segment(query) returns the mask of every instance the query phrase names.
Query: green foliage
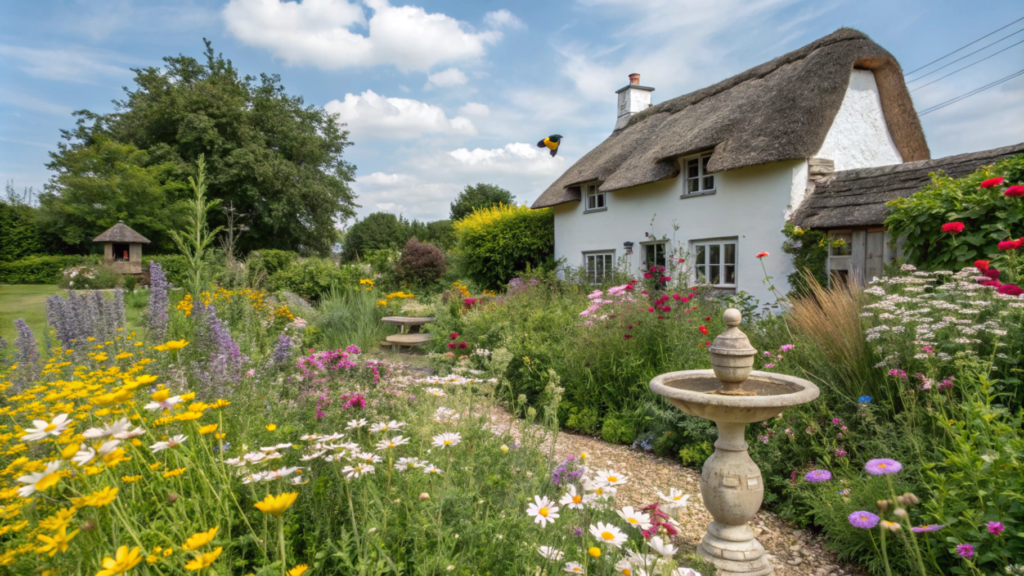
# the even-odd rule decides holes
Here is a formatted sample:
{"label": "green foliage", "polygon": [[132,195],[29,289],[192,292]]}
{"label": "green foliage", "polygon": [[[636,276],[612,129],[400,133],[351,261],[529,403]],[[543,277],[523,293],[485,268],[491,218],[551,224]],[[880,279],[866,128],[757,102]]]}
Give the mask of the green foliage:
{"label": "green foliage", "polygon": [[422,286],[436,283],[445,273],[447,266],[444,254],[440,249],[432,245],[420,242],[415,238],[411,238],[406,244],[395,267],[395,272],[398,278],[415,286]]}
{"label": "green foliage", "polygon": [[19,194],[15,190],[12,182],[8,182],[5,187],[5,197],[0,197],[0,262],[17,260],[29,256],[69,252],[70,248],[53,233],[39,226],[38,209],[32,205],[34,193],[30,187]]}
{"label": "green foliage", "polygon": [[512,206],[515,198],[509,191],[492,184],[478,183],[474,186],[467,185],[464,189],[450,205],[450,215],[451,221],[459,221],[472,214],[475,210],[486,209],[500,205]]}
{"label": "green foliage", "polygon": [[200,155],[197,166],[197,175],[196,179],[188,178],[194,197],[183,203],[186,210],[186,221],[183,230],[171,230],[170,234],[179,251],[186,261],[185,287],[188,293],[197,296],[209,287],[210,281],[206,260],[210,246],[223,227],[217,227],[211,231],[206,223],[209,211],[220,204],[220,200],[206,201],[205,159]]}
{"label": "green foliage", "polygon": [[267,286],[270,291],[286,290],[295,293],[309,301],[316,301],[333,289],[342,290],[351,289],[358,284],[359,276],[358,271],[349,266],[338,266],[331,260],[319,258],[306,258],[285,269],[281,269],[267,279]]}
{"label": "green foliage", "polygon": [[791,288],[790,297],[807,295],[809,290],[807,272],[822,286],[828,286],[827,269],[827,262],[829,249],[825,232],[818,230],[806,230],[787,222],[782,230],[787,239],[783,244],[783,251],[792,256],[795,271],[787,277]]}
{"label": "green foliage", "polygon": [[[185,188],[186,176],[195,174],[192,167],[203,154],[209,167],[208,194],[248,215],[243,221],[251,230],[240,238],[237,249],[243,254],[255,249],[272,248],[326,255],[337,241],[336,222],[354,216],[354,196],[350,188],[355,168],[342,159],[350,141],[329,112],[286,93],[278,75],[240,76],[230,61],[215,53],[207,41],[204,62],[183,55],[164,58],[164,69],[153,67],[135,69],[134,84],[112,114],[103,115],[81,110],[75,130],[64,131],[65,142],[54,155],[51,168],[58,172],[49,186],[54,214],[85,215],[101,220],[75,198],[94,199],[101,203],[102,223],[112,225],[123,211],[124,220],[148,237],[147,226],[170,225],[176,218],[157,218],[152,212],[166,209]],[[102,159],[110,149],[127,162],[106,166],[98,177],[83,169],[87,158]],[[77,244],[100,232],[76,222],[65,234]],[[226,219],[220,212],[211,215],[211,226],[223,225]],[[128,203],[122,199],[137,196],[140,202]],[[171,246],[160,244],[159,251]]]}
{"label": "green foliage", "polygon": [[[947,269],[957,270],[979,259],[995,259],[1000,255],[996,247],[999,241],[1024,237],[1024,200],[1002,195],[1006,185],[1024,183],[1024,155],[1018,155],[985,167],[964,178],[954,179],[941,174],[933,174],[931,183],[909,198],[899,198],[888,203],[889,213],[885,222],[893,237],[906,237],[904,249],[910,262],[926,270]],[[966,226],[963,232],[956,234],[941,232],[941,226],[948,222],[961,222]],[[1000,176],[1007,179],[1003,186],[982,189],[979,184],[987,179]]]}
{"label": "green foliage", "polygon": [[342,253],[342,257],[347,260],[356,260],[365,257],[366,253],[372,250],[391,249],[400,249],[408,239],[408,223],[403,219],[392,214],[384,212],[376,212],[354,223],[346,232]]}
{"label": "green foliage", "polygon": [[151,261],[159,264],[163,270],[168,281],[179,287],[184,286],[187,276],[188,264],[184,256],[177,254],[155,255],[150,255],[143,253],[143,269],[144,273],[148,273]]}
{"label": "green foliage", "polygon": [[85,264],[98,264],[101,260],[100,256],[55,255],[51,256],[33,256],[10,262],[0,262],[0,283],[7,284],[56,284],[64,269]]}
{"label": "green foliage", "polygon": [[607,442],[621,444],[628,444],[632,443],[636,436],[636,432],[634,422],[631,414],[611,414],[604,419],[601,429],[601,438]]}
{"label": "green foliage", "polygon": [[700,442],[688,445],[679,450],[678,455],[680,461],[683,465],[698,468],[702,467],[707,458],[715,451],[712,442],[706,440]]}
{"label": "green foliage", "polygon": [[[57,283],[60,288],[80,290],[93,289],[111,289],[122,285],[122,276],[110,266],[102,265],[80,265],[63,271],[59,278]],[[127,276],[134,279],[133,276]]]}
{"label": "green foliage", "polygon": [[394,327],[382,323],[381,318],[389,313],[388,307],[377,305],[377,298],[374,293],[366,290],[341,290],[332,288],[321,298],[311,322],[312,345],[322,349],[339,349],[353,343],[365,351],[377,348],[384,339],[395,332]]}
{"label": "green foliage", "polygon": [[247,264],[251,267],[261,270],[269,276],[274,274],[293,265],[296,261],[298,257],[297,253],[290,251],[271,249],[264,249],[251,252],[247,260]]}
{"label": "green foliage", "polygon": [[532,268],[553,268],[554,230],[553,212],[549,209],[531,210],[524,206],[499,205],[494,207],[478,210],[456,223],[457,250],[460,254],[460,266],[464,275],[485,288],[498,289],[519,273]]}
{"label": "green foliage", "polygon": [[597,410],[592,407],[585,407],[571,406],[568,411],[567,418],[565,426],[571,430],[575,430],[589,434],[594,434],[603,428]]}

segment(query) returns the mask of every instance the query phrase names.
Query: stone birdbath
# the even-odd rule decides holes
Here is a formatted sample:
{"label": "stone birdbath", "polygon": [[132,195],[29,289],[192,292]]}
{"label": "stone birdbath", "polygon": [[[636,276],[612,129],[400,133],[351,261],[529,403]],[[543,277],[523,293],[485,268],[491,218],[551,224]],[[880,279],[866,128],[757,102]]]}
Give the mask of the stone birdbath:
{"label": "stone birdbath", "polygon": [[749,523],[762,504],[764,488],[759,468],[748,455],[744,434],[746,424],[767,420],[782,413],[785,408],[811,402],[819,396],[819,389],[810,381],[790,376],[752,370],[756,351],[739,327],[741,315],[737,309],[727,309],[723,316],[727,329],[717,337],[709,350],[713,369],[672,372],[657,376],[649,384],[651,391],[662,396],[685,413],[714,421],[719,429],[714,452],[704,463],[701,476],[701,493],[704,504],[714,518],[697,549],[699,555],[715,565],[719,576],[765,576],[775,573]]}

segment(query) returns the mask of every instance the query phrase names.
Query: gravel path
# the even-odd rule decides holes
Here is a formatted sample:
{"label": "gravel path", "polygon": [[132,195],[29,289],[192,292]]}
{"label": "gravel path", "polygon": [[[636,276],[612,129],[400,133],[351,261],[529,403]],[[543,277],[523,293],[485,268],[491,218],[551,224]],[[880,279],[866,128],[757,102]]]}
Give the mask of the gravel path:
{"label": "gravel path", "polygon": [[[554,454],[561,460],[565,455],[587,453],[586,464],[591,467],[610,468],[625,474],[630,481],[619,489],[615,499],[619,505],[641,506],[659,501],[657,489],[667,493],[670,487],[678,488],[691,495],[688,506],[678,518],[682,527],[677,543],[682,548],[694,549],[702,537],[706,526],[712,518],[700,499],[700,472],[668,459],[632,449],[624,445],[610,444],[600,439],[561,431],[557,436]],[[863,574],[858,568],[838,565],[834,554],[826,550],[818,538],[801,530],[797,530],[770,512],[760,511],[753,520],[752,524],[774,567],[777,576],[830,576]],[[512,416],[502,407],[491,407],[491,418],[494,427],[504,432],[510,430]],[[527,432],[544,438],[544,444],[550,450],[550,435],[539,426],[534,426]],[[520,425],[511,426],[513,434],[518,438]]]}

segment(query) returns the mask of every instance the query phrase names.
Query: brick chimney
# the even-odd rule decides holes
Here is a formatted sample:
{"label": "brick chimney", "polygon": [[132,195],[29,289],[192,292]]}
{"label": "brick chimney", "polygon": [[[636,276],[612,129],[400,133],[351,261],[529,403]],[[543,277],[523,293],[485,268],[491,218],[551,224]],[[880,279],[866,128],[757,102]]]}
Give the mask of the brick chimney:
{"label": "brick chimney", "polygon": [[616,91],[618,97],[617,118],[615,131],[625,127],[630,117],[635,114],[651,106],[651,93],[655,88],[640,86],[640,73],[633,73],[629,75],[629,84],[622,88]]}

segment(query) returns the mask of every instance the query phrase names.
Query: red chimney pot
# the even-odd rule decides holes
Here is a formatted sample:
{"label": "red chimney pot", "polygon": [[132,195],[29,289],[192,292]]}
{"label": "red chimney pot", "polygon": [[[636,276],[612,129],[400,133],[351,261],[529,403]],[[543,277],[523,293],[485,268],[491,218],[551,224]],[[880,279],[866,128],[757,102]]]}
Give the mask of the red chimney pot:
{"label": "red chimney pot", "polygon": [[638,73],[631,73],[633,74],[629,74],[629,78],[631,86],[632,85],[639,85],[640,81],[640,74]]}

